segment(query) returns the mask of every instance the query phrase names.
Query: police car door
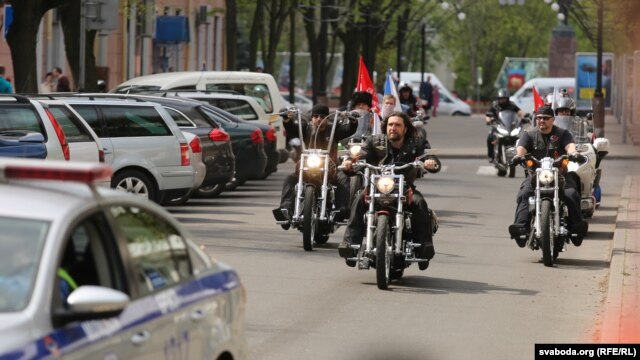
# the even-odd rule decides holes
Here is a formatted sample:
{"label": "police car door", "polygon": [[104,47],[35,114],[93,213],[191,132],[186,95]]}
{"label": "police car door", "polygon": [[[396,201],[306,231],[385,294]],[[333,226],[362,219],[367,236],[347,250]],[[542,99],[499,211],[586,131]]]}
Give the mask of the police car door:
{"label": "police car door", "polygon": [[191,275],[191,266],[186,245],[180,232],[161,216],[149,210],[132,206],[114,206],[109,210],[126,241],[125,267],[129,276],[129,282],[136,300],[132,301],[130,314],[131,318],[122,319],[124,326],[132,326],[126,335],[133,347],[129,358],[144,359],[198,359],[203,358],[203,336],[199,322],[205,313],[192,299],[198,296],[201,289],[199,284]]}

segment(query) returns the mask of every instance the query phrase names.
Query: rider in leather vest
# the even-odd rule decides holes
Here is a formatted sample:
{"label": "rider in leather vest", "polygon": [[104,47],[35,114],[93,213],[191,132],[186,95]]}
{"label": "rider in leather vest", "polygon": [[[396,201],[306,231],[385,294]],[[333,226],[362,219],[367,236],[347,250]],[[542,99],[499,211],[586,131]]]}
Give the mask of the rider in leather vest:
{"label": "rider in leather vest", "polygon": [[[536,127],[525,132],[518,142],[516,162],[528,152],[537,159],[549,156],[554,159],[567,153],[570,157],[581,156],[576,151],[574,140],[570,132],[553,125],[554,119],[554,110],[547,106],[543,106],[537,111],[535,117]],[[580,204],[579,181],[571,174],[563,174],[564,183],[563,200],[568,209],[568,226],[572,233],[577,233],[578,237],[572,237],[571,240],[575,246],[580,246],[588,228],[587,222],[583,220]],[[517,198],[517,205],[514,224],[508,227],[511,236],[521,248],[526,245],[526,239],[522,239],[520,235],[529,234],[531,221],[528,206],[528,200],[534,193],[533,177],[529,176],[522,183]]]}

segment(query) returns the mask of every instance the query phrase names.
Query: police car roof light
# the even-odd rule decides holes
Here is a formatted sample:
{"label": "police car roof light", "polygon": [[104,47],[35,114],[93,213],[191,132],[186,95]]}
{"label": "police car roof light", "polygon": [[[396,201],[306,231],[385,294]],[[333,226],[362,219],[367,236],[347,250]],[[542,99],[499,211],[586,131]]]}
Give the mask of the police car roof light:
{"label": "police car roof light", "polygon": [[112,168],[108,165],[97,163],[71,163],[59,161],[45,161],[39,160],[27,161],[21,158],[19,163],[11,158],[6,160],[0,160],[0,179],[45,180],[71,181],[85,183],[91,183],[97,180],[104,179],[110,179],[112,175]]}

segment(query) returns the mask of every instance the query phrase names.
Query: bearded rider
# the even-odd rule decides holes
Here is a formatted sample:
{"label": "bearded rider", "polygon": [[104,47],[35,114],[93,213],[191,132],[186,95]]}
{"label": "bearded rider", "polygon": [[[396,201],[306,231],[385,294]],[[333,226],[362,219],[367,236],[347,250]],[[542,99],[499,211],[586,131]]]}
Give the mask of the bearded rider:
{"label": "bearded rider", "polygon": [[[370,136],[363,145],[360,154],[355,158],[346,159],[342,164],[347,171],[351,170],[355,159],[363,159],[368,163],[375,165],[397,163],[410,163],[423,155],[425,150],[431,148],[429,142],[425,139],[415,137],[415,130],[408,115],[402,112],[393,112],[381,122],[381,134]],[[430,260],[435,254],[432,238],[433,233],[432,224],[432,215],[423,196],[416,188],[414,181],[417,176],[418,169],[411,169],[405,176],[406,182],[413,194],[413,202],[407,206],[407,210],[412,213],[411,218],[412,229],[417,243],[421,244],[418,257]],[[364,215],[366,211],[362,192],[356,199],[352,205],[350,218],[345,233],[343,242],[339,246],[339,254],[346,259],[355,256],[355,251],[351,248],[351,244],[361,244],[365,230]],[[424,162],[424,169],[435,174],[440,170],[440,161],[434,156],[429,156]],[[430,262],[419,262],[419,270],[425,270]],[[356,263],[352,260],[345,260],[348,266],[354,267]]]}
{"label": "bearded rider", "polygon": [[[337,145],[338,141],[354,134],[358,126],[357,119],[350,119],[346,122],[337,124],[330,152],[331,163],[329,165],[329,182],[336,187],[335,200],[335,205],[338,212],[335,216],[335,221],[343,221],[349,214],[348,202],[349,192],[349,177],[341,171],[336,171],[337,151]],[[318,104],[311,109],[311,124],[303,120],[302,125],[302,136],[298,135],[304,141],[307,148],[314,149],[327,149],[331,135],[332,125],[328,122],[329,109],[326,105]],[[293,215],[295,195],[295,186],[298,180],[299,163],[295,171],[286,177],[283,184],[280,206],[273,210],[274,217],[279,221],[288,220],[289,223],[280,225],[287,231],[290,227],[290,222]],[[299,134],[299,129],[296,121],[286,118],[282,121],[287,134]]]}

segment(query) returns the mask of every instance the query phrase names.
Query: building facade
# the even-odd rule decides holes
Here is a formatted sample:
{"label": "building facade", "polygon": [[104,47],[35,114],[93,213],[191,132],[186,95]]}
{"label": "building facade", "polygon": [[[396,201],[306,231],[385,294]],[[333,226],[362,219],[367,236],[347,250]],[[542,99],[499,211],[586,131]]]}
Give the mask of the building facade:
{"label": "building facade", "polygon": [[[100,9],[114,9],[111,11],[101,10],[100,17],[112,17],[113,30],[98,30],[93,49],[98,69],[98,78],[106,81],[108,90],[133,77],[155,73],[173,71],[204,70],[222,70],[226,69],[225,60],[224,32],[225,0],[97,0],[106,4]],[[36,55],[38,79],[42,80],[47,72],[51,71],[54,67],[61,67],[72,82],[72,90],[77,88],[67,61],[64,44],[64,37],[57,10],[53,9],[43,16],[38,34]],[[13,79],[13,69],[10,50],[6,40],[2,39],[0,43],[0,65],[5,65],[7,77]],[[95,9],[87,9],[87,17],[96,16]]]}

